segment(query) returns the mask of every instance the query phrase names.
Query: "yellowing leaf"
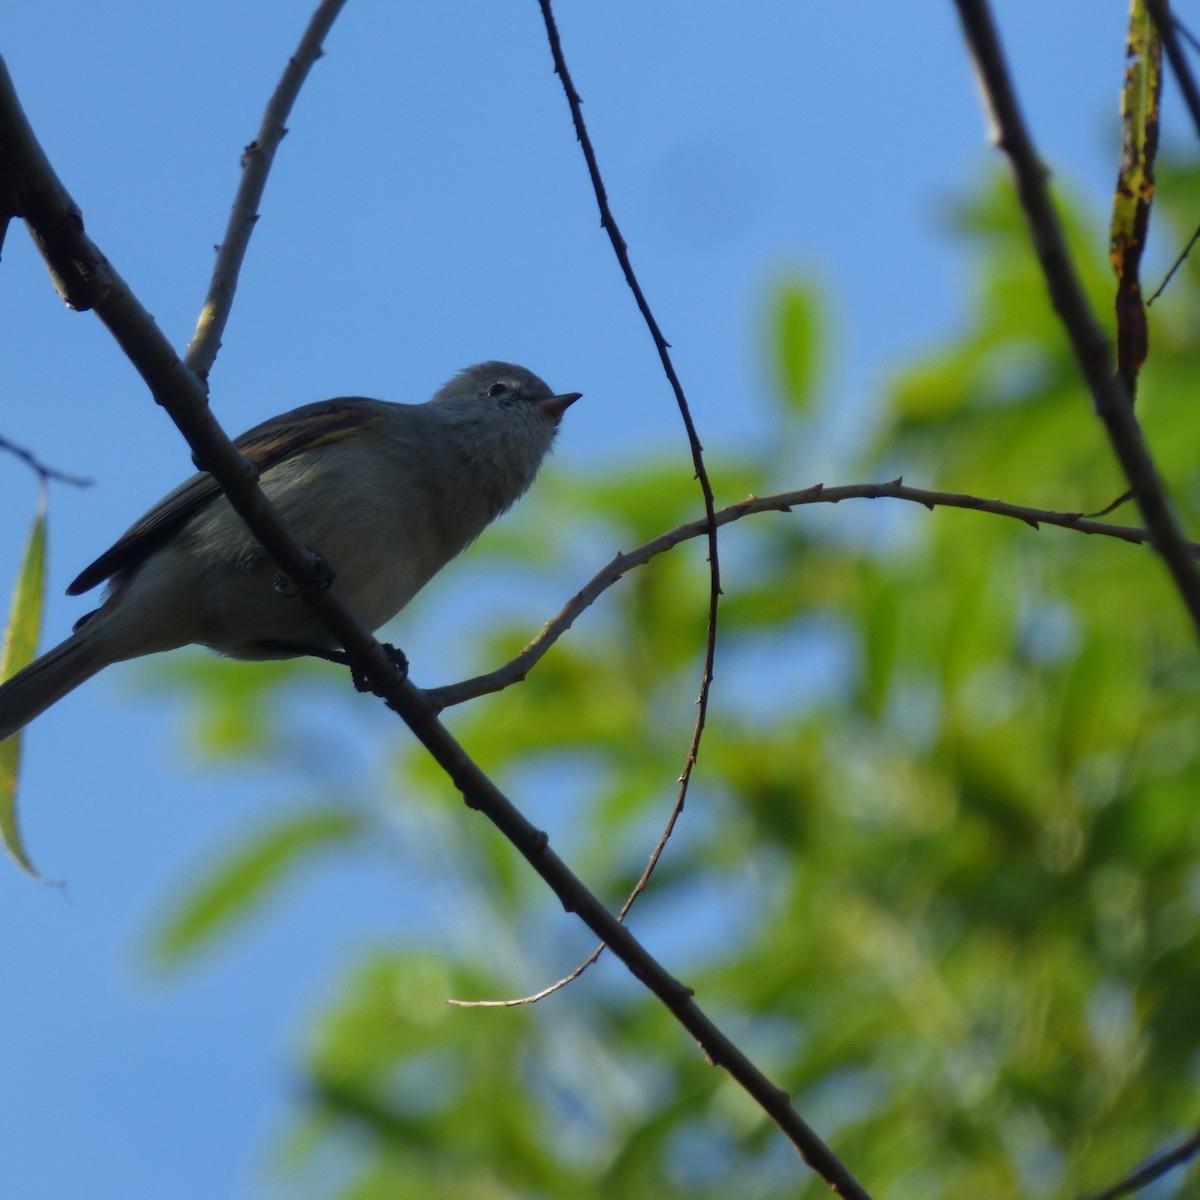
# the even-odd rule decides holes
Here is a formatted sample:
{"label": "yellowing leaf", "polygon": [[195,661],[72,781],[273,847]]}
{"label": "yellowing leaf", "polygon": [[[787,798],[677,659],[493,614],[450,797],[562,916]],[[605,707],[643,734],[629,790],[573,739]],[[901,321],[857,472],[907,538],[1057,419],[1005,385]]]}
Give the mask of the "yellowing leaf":
{"label": "yellowing leaf", "polygon": [[[31,662],[36,652],[45,598],[45,560],[46,526],[45,495],[43,491],[28,537],[17,579],[4,640],[3,656],[0,662],[0,679],[8,679]],[[0,743],[0,837],[10,857],[30,877],[42,881],[23,844],[20,834],[16,809],[16,785],[20,761],[21,735],[17,734]]]}

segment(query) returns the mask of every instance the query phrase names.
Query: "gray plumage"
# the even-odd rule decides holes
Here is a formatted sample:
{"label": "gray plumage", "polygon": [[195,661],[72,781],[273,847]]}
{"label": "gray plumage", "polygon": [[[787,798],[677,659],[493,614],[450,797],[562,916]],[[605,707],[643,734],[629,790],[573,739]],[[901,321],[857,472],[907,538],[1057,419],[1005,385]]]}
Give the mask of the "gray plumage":
{"label": "gray plumage", "polygon": [[[337,589],[371,629],[377,629],[403,608],[422,586],[528,489],[552,443],[562,414],[579,394],[556,395],[534,374],[510,363],[486,362],[460,372],[425,404],[410,405],[350,397],[307,405],[257,426],[235,442],[260,468],[261,487],[302,542],[324,554],[336,572]],[[72,636],[0,686],[0,740],[10,736],[68,692],[111,663],[196,643],[241,659],[279,658],[337,649],[333,639],[308,606],[274,587],[278,569],[225,499],[211,476],[200,473],[169,494],[73,581],[67,592],[77,594],[109,580],[104,604],[78,622]]]}

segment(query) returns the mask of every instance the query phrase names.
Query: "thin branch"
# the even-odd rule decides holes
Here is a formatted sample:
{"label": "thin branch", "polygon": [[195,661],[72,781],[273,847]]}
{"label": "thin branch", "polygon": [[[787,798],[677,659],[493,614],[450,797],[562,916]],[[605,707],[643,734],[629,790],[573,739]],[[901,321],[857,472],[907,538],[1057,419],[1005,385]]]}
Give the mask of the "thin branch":
{"label": "thin branch", "polygon": [[347,0],[322,0],[314,13],[267,106],[256,138],[246,146],[241,160],[242,174],[232,207],[226,231],[218,250],[209,289],[192,339],[183,360],[200,378],[206,379],[219,350],[251,234],[258,220],[258,208],[276,149],[286,133],[286,120],[310,69],[323,52],[322,43]]}
{"label": "thin branch", "polygon": [[[721,526],[750,515],[819,503],[835,503],[854,498],[892,498],[915,502],[931,510],[937,507],[955,507],[992,513],[1021,521],[1037,530],[1043,523],[1141,545],[1149,540],[1146,530],[1097,522],[1081,514],[1039,509],[968,495],[905,487],[900,479],[887,483],[827,487],[819,484],[803,490],[747,500],[716,511],[715,520]],[[593,602],[629,572],[677,545],[708,532],[708,518],[677,527],[627,554],[620,554],[598,573],[517,656],[493,672],[425,693],[438,710],[482,695],[497,692],[527,677],[530,670]],[[568,974],[535,993],[519,997],[468,1000],[449,998],[448,1003],[458,1007],[517,1007],[537,1003],[569,985],[598,960],[604,948],[602,944]],[[617,915],[622,921],[646,885],[673,832],[680,810],[674,807],[643,871]],[[1200,558],[1200,543],[1192,543],[1193,553]]]}
{"label": "thin branch", "polygon": [[1199,225],[1155,291],[1146,301],[1147,308],[1153,304],[1165,290],[1173,277],[1189,255],[1200,236],[1200,227]]}
{"label": "thin branch", "polygon": [[1145,0],[1146,7],[1157,29],[1170,64],[1197,132],[1200,136],[1200,91],[1192,74],[1178,37],[1175,20],[1171,13],[1168,0]]}
{"label": "thin branch", "polygon": [[14,443],[5,437],[0,436],[0,451],[8,453],[22,461],[33,470],[40,480],[44,483],[52,481],[60,482],[76,487],[85,488],[91,486],[94,481],[90,478],[72,474],[45,464],[31,451]]}
{"label": "thin branch", "polygon": [[1137,500],[1142,517],[1200,634],[1200,571],[1170,504],[1136,419],[1125,386],[1113,375],[1109,343],[1092,310],[1072,262],[1047,183],[1046,174],[1024,123],[989,8],[985,0],[954,0],[996,133],[996,142],[1008,158],[1019,198],[1056,312],[1068,334],[1082,375],[1092,394],[1094,405]]}
{"label": "thin branch", "polygon": [[1200,52],[1200,41],[1180,19],[1175,15],[1171,13],[1171,19],[1174,26],[1177,31],[1191,46],[1194,51]]}
{"label": "thin branch", "polygon": [[[0,58],[0,161],[41,164],[45,173],[35,181],[44,201],[21,214],[37,231],[57,234],[62,263],[73,264],[71,280],[104,322],[186,438],[201,469],[211,472],[236,511],[324,623],[363,679],[402,719],[462,793],[467,805],[484,813],[556,893],[567,912],[574,912],[660,1000],[699,1044],[711,1063],[723,1066],[789,1138],[806,1161],[840,1194],[859,1200],[869,1200],[868,1194],[799,1115],[786,1092],[774,1085],[693,1001],[691,991],[673,977],[595,897],[548,846],[548,840],[508,800],[445,729],[421,691],[397,671],[394,662],[333,586],[318,590],[319,563],[287,527],[258,486],[252,465],[237,451],[208,409],[204,385],[182,362],[114,268],[85,234],[79,221],[62,223],[62,215],[79,213],[36,143]],[[16,145],[25,137],[34,145]]]}
{"label": "thin branch", "polygon": [[1116,1200],[1140,1190],[1161,1177],[1175,1167],[1192,1159],[1200,1150],[1200,1131],[1174,1148],[1151,1159],[1124,1179],[1101,1192],[1091,1196],[1088,1200]]}
{"label": "thin branch", "polygon": [[[1146,0],[1146,7],[1155,25],[1187,107],[1197,131],[1200,136],[1200,93],[1178,36],[1180,32],[1196,47],[1196,42],[1190,33],[1171,13],[1168,0]],[[1147,307],[1158,298],[1180,266],[1186,259],[1200,235],[1200,227],[1198,227],[1156,291],[1147,301]]]}
{"label": "thin branch", "polygon": [[[897,499],[916,503],[928,508],[949,507],[984,512],[1020,521],[1035,529],[1045,524],[1140,545],[1152,541],[1146,529],[1099,522],[1079,514],[1040,509],[977,496],[908,487],[899,479],[890,482],[857,484],[827,487],[821,483],[805,489],[763,497],[753,496],[717,511],[714,518],[720,527],[754,514],[823,503],[835,504],[850,499]],[[438,711],[473,698],[498,691],[525,678],[536,663],[598,597],[624,575],[684,541],[704,535],[709,527],[706,517],[669,530],[636,549],[619,554],[588,582],[518,655],[498,669],[464,681],[428,690],[426,695]],[[1190,555],[1200,559],[1200,543],[1186,543]]]}
{"label": "thin branch", "polygon": [[[620,912],[622,917],[644,887],[684,807],[705,726],[714,671],[719,603],[721,592],[715,500],[703,457],[703,450],[680,379],[673,364],[670,349],[634,271],[626,243],[616,223],[582,111],[582,100],[574,85],[565,60],[550,0],[539,0],[555,70],[560,79],[597,202],[601,220],[628,285],[651,336],[673,393],[686,431],[695,473],[703,496],[709,564],[709,598],[705,654],[697,706],[697,715],[683,770],[679,776],[677,797],[665,833],[646,871]],[[598,957],[598,950],[589,961]]]}
{"label": "thin branch", "polygon": [[[599,959],[605,948],[603,941],[568,974],[536,993],[523,996],[499,999],[467,1000],[448,998],[447,1003],[459,1007],[469,1008],[480,1007],[498,1007],[503,1008],[518,1007],[537,1003],[568,986],[577,979]],[[646,867],[627,897],[617,915],[617,921],[624,921],[633,904],[645,889],[671,837],[682,810],[680,804],[675,804],[670,812],[666,825],[648,859]],[[698,532],[706,532],[708,520]]]}

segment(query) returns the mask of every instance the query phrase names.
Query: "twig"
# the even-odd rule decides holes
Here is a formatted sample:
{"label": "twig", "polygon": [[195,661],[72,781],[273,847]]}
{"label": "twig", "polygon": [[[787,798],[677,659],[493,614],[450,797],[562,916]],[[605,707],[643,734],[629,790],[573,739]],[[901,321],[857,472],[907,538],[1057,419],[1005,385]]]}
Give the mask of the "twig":
{"label": "twig", "polygon": [[1200,237],[1200,227],[1199,225],[1155,291],[1146,301],[1147,308],[1153,304],[1164,291],[1171,280],[1190,253],[1195,244]]}
{"label": "twig", "polygon": [[[619,919],[623,919],[633,902],[644,889],[683,810],[705,727],[715,659],[719,602],[721,592],[715,500],[703,458],[703,450],[680,379],[673,364],[670,349],[634,271],[626,243],[615,220],[582,111],[582,103],[568,70],[550,0],[539,0],[555,70],[560,79],[597,202],[601,220],[629,288],[651,336],[673,393],[685,428],[697,481],[701,488],[705,513],[709,568],[709,598],[705,654],[695,723],[683,769],[678,779],[678,792],[663,834],[642,875],[622,907]],[[602,954],[602,945],[569,977],[575,978]]]}
{"label": "twig", "polygon": [[[61,232],[62,262],[76,264],[72,280],[109,329],[186,438],[201,469],[211,472],[233,507],[346,652],[349,661],[370,686],[402,719],[462,793],[467,805],[484,813],[518,850],[558,896],[566,911],[575,913],[660,1000],[699,1044],[712,1063],[724,1066],[792,1142],[808,1163],[843,1196],[869,1200],[868,1194],[799,1115],[784,1091],[773,1084],[693,1001],[691,991],[674,978],[595,897],[548,846],[548,840],[508,800],[449,734],[420,690],[398,672],[393,661],[341,597],[336,585],[316,590],[318,561],[297,539],[259,489],[252,466],[235,448],[209,411],[202,382],[179,359],[154,322],[76,220]],[[22,214],[32,226],[45,219],[53,224],[62,213],[79,213],[36,144],[0,58],[0,161],[33,164],[45,172],[35,181],[45,200]],[[25,138],[34,145],[14,146]]]}
{"label": "twig", "polygon": [[996,132],[996,142],[1008,157],[1021,206],[1057,312],[1071,342],[1082,375],[1092,394],[1094,405],[1134,493],[1154,545],[1163,558],[1198,632],[1200,628],[1200,571],[1171,507],[1134,415],[1127,390],[1113,374],[1108,340],[1093,314],[1073,263],[1047,186],[1046,174],[1024,123],[986,0],[954,0]]}
{"label": "twig", "polygon": [[1176,23],[1171,13],[1168,0],[1145,0],[1146,8],[1155,24],[1172,69],[1197,132],[1200,136],[1200,91],[1192,74],[1177,35]]}
{"label": "twig", "polygon": [[[950,507],[984,512],[1020,521],[1034,528],[1049,525],[1138,544],[1151,541],[1146,529],[1099,522],[1077,513],[1046,510],[968,495],[908,487],[899,479],[890,482],[832,486],[819,484],[801,490],[745,500],[718,510],[714,517],[720,527],[754,514],[822,503],[834,504],[851,499],[896,499],[917,503],[927,508]],[[478,696],[493,693],[525,678],[536,663],[594,601],[624,575],[684,541],[706,534],[709,522],[704,518],[675,527],[632,551],[619,554],[591,579],[517,656],[495,671],[457,683],[429,690],[426,694],[438,711]],[[1200,543],[1187,543],[1190,554],[1200,559]]]}
{"label": "twig", "polygon": [[[819,503],[836,503],[853,498],[893,498],[917,503],[931,510],[937,507],[955,507],[991,513],[1024,522],[1037,530],[1043,523],[1140,545],[1149,540],[1146,530],[1097,522],[1081,514],[1039,509],[974,496],[907,487],[899,479],[886,483],[834,486],[815,485],[806,489],[764,497],[753,497],[715,512],[715,519],[719,527],[750,515]],[[677,545],[708,532],[708,518],[676,527],[629,553],[621,554],[594,576],[517,656],[492,672],[459,683],[429,690],[426,694],[438,710],[482,695],[494,693],[522,680],[577,618],[605,591],[631,571]],[[601,945],[568,974],[533,994],[499,999],[447,1000],[458,1007],[517,1007],[537,1003],[569,985],[600,957]],[[622,921],[644,887],[671,834],[679,810],[675,808],[648,861],[648,865],[617,916]],[[1193,553],[1200,558],[1200,543],[1192,543]]]}
{"label": "twig", "polygon": [[1193,1158],[1200,1150],[1200,1131],[1178,1146],[1151,1159],[1124,1179],[1101,1192],[1090,1196],[1087,1200],[1115,1200],[1140,1190],[1156,1180],[1173,1168]]}
{"label": "twig", "polygon": [[1176,15],[1171,14],[1172,23],[1180,35],[1190,44],[1194,51],[1200,52],[1200,41],[1180,19]]}
{"label": "twig", "polygon": [[347,0],[322,0],[314,13],[265,110],[257,136],[246,147],[241,160],[242,173],[223,240],[219,246],[209,289],[183,362],[201,378],[206,379],[218,353],[250,237],[258,218],[258,208],[276,149],[287,131],[285,122],[313,63],[323,54],[322,43]]}
{"label": "twig", "polygon": [[26,463],[35,473],[42,482],[55,481],[82,488],[90,487],[94,481],[90,478],[71,474],[43,463],[29,450],[14,443],[8,439],[0,436],[0,451],[6,452]]}
{"label": "twig", "polygon": [[[1146,0],[1146,7],[1155,25],[1171,66],[1197,130],[1200,136],[1200,93],[1178,37],[1180,31],[1196,48],[1196,42],[1190,33],[1173,15],[1166,0]],[[1180,266],[1185,261],[1200,235],[1200,227],[1198,227],[1159,286],[1146,302],[1148,306],[1154,302],[1166,287]]]}

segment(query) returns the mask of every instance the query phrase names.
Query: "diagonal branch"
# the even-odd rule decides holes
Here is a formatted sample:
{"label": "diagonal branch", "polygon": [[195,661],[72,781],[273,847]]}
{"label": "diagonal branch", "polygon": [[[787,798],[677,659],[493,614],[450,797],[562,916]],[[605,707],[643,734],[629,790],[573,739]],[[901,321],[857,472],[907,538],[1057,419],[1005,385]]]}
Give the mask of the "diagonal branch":
{"label": "diagonal branch", "polygon": [[[836,504],[845,500],[890,498],[917,503],[927,508],[949,507],[985,512],[1019,521],[1037,530],[1041,525],[1051,525],[1091,535],[1105,536],[1134,544],[1143,544],[1152,540],[1147,530],[1095,521],[1077,513],[1039,509],[970,495],[907,487],[900,481],[827,487],[821,483],[801,490],[762,497],[753,496],[717,511],[715,518],[719,527],[751,515],[822,503]],[[497,692],[525,678],[533,667],[591,604],[627,573],[681,543],[706,534],[710,523],[705,517],[666,532],[630,552],[620,553],[591,579],[517,656],[496,670],[470,679],[430,690],[426,694],[438,711],[481,695]],[[1200,558],[1200,543],[1185,543],[1192,558]]]}
{"label": "diagonal branch", "polygon": [[1145,0],[1145,6],[1155,25],[1187,107],[1197,131],[1200,136],[1200,90],[1192,74],[1178,37],[1176,23],[1170,9],[1169,0]]}
{"label": "diagonal branch", "polygon": [[1151,1159],[1125,1178],[1101,1192],[1090,1196],[1087,1200],[1115,1200],[1132,1194],[1148,1186],[1174,1168],[1193,1159],[1200,1151],[1200,1131],[1176,1146]]}
{"label": "diagonal branch", "polygon": [[245,148],[241,161],[242,173],[223,240],[219,246],[209,289],[183,362],[202,379],[206,379],[219,350],[251,234],[258,220],[258,208],[276,149],[287,131],[285,122],[313,63],[323,54],[322,43],[347,0],[323,0],[316,9],[265,110],[257,136]]}
{"label": "diagonal branch", "polygon": [[44,199],[20,213],[37,234],[54,233],[60,256],[81,299],[93,307],[190,444],[195,460],[214,476],[236,511],[343,647],[350,663],[393,711],[397,712],[462,794],[467,805],[484,813],[518,850],[558,896],[566,911],[576,913],[695,1038],[712,1064],[724,1066],[835,1191],[854,1200],[869,1200],[868,1194],[793,1107],[789,1095],[772,1083],[696,1004],[690,990],[673,977],[598,900],[549,847],[547,839],[508,800],[445,729],[422,692],[398,672],[392,660],[334,587],[315,590],[319,562],[297,539],[259,489],[253,466],[237,451],[211,414],[202,382],[181,360],[115,269],[84,232],[78,211],[42,153],[22,112],[5,65],[0,58],[0,162],[33,164],[39,173],[33,183]]}
{"label": "diagonal branch", "polygon": [[1073,264],[1049,190],[1046,175],[1024,121],[986,0],[954,0],[994,128],[996,143],[1007,156],[1032,241],[1048,285],[1052,303],[1068,335],[1082,375],[1136,499],[1156,550],[1160,553],[1200,634],[1200,571],[1168,499],[1136,419],[1125,387],[1113,374],[1110,348],[1104,332],[1094,315]]}

